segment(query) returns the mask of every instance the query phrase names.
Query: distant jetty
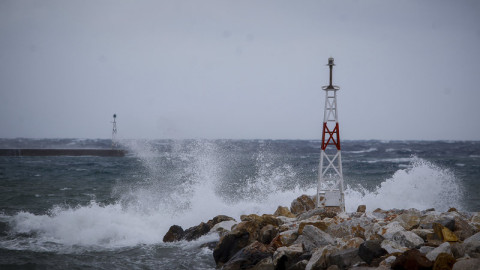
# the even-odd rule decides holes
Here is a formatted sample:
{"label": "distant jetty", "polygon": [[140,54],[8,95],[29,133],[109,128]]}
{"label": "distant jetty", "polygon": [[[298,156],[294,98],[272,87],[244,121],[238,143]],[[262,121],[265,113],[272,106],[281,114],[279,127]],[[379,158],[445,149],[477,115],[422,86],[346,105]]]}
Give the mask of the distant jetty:
{"label": "distant jetty", "polygon": [[0,156],[88,156],[111,157],[125,157],[125,150],[117,149],[0,149]]}

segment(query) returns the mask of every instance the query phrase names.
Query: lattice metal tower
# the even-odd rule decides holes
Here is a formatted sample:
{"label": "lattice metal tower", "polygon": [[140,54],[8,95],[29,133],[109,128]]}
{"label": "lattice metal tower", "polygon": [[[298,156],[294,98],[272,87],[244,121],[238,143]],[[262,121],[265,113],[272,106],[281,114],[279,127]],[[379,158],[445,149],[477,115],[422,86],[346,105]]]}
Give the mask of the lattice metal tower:
{"label": "lattice metal tower", "polygon": [[334,59],[329,57],[328,64],[330,71],[330,76],[329,85],[321,88],[326,91],[323,126],[321,150],[319,169],[317,192],[317,207],[326,208],[336,208],[341,211],[345,211],[344,191],[342,167],[341,154],[340,136],[338,120],[337,103],[337,91],[341,88],[332,84],[332,74],[334,63]]}
{"label": "lattice metal tower", "polygon": [[116,148],[118,145],[116,137],[117,133],[116,118],[116,114],[113,115],[113,120],[112,125],[113,123],[112,136],[112,148]]}

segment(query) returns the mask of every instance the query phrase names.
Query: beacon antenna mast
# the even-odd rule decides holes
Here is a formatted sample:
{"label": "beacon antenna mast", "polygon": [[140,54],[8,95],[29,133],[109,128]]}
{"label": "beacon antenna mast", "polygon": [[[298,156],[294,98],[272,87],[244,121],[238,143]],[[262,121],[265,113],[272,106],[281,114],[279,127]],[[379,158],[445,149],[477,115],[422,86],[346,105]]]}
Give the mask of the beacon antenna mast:
{"label": "beacon antenna mast", "polygon": [[118,145],[117,138],[116,140],[117,134],[116,118],[116,114],[113,115],[113,120],[112,125],[113,123],[112,136],[112,148],[116,148]]}
{"label": "beacon antenna mast", "polygon": [[339,130],[337,107],[337,91],[341,88],[332,84],[332,74],[334,63],[334,58],[328,58],[328,65],[330,70],[329,85],[321,87],[326,92],[325,99],[324,115],[322,137],[321,152],[319,166],[319,170],[317,190],[317,207],[339,211],[345,211],[344,190],[341,155],[340,135]]}

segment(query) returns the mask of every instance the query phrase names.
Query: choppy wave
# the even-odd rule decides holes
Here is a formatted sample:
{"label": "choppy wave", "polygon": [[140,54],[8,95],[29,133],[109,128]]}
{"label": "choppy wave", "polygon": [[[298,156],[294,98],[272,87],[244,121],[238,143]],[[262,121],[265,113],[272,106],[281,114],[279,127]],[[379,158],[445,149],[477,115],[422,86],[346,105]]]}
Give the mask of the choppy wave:
{"label": "choppy wave", "polygon": [[[200,141],[188,146],[174,144],[172,153],[162,154],[147,145],[130,145],[129,147],[143,163],[148,177],[129,186],[117,186],[113,192],[119,195],[118,201],[111,204],[103,204],[93,201],[88,206],[68,207],[54,207],[48,214],[38,215],[27,212],[20,212],[12,216],[3,216],[11,228],[11,233],[21,235],[29,235],[28,240],[15,240],[2,242],[1,245],[10,249],[34,249],[70,252],[86,247],[103,249],[131,246],[142,244],[162,244],[163,236],[171,225],[176,224],[186,228],[208,220],[219,214],[231,216],[237,219],[243,214],[258,213],[273,213],[279,205],[290,206],[291,201],[302,194],[315,194],[316,179],[312,179],[312,184],[302,189],[298,184],[287,185],[298,177],[298,172],[291,164],[272,162],[276,157],[270,154],[267,149],[260,149],[255,155],[255,176],[244,176],[245,186],[222,185],[224,173],[228,168],[228,156],[218,150],[216,145],[207,141]],[[367,204],[367,209],[371,211],[378,207],[383,209],[400,208],[411,208],[424,209],[433,207],[440,211],[452,206],[461,209],[460,200],[462,191],[455,176],[450,170],[441,168],[425,160],[413,157],[403,161],[410,161],[409,168],[399,170],[374,190],[368,190],[363,187],[348,187],[346,191],[346,211],[355,211],[358,204]],[[158,164],[159,159],[170,161],[174,154],[180,157],[178,162],[184,162],[189,165],[175,173],[175,179],[169,179],[167,174]]]}

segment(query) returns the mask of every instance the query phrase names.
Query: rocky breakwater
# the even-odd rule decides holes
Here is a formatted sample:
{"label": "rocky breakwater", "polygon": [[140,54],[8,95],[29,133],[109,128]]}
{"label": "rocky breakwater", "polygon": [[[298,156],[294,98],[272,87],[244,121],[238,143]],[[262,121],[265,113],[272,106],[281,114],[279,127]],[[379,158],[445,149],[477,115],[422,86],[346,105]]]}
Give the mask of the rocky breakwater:
{"label": "rocky breakwater", "polygon": [[431,269],[435,270],[446,269],[480,269],[480,213],[460,212],[453,208],[446,212],[438,212],[433,209],[421,211],[416,209],[390,210],[377,209],[367,212],[365,206],[360,206],[354,213],[337,213],[314,208],[314,200],[305,194],[293,201],[290,208],[279,206],[275,213],[259,215],[254,214],[241,216],[240,223],[227,216],[218,216],[207,222],[185,230],[174,224],[165,236],[164,241],[169,242],[182,240],[189,241],[206,234],[219,234],[219,240],[205,245],[213,250],[213,256],[218,268],[227,270],[238,269],[264,270],[271,269],[329,269]]}

